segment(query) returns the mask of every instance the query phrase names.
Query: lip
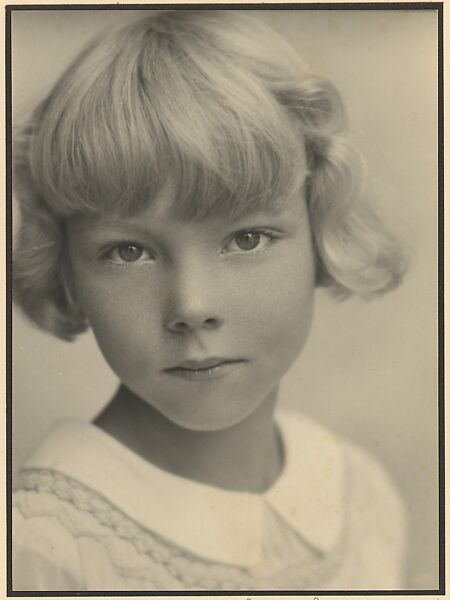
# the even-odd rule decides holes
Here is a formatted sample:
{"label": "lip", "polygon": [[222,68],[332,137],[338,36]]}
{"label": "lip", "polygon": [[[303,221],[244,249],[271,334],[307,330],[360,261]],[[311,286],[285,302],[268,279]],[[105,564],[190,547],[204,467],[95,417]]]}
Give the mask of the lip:
{"label": "lip", "polygon": [[213,379],[222,377],[240,367],[245,361],[242,359],[231,359],[213,357],[202,360],[186,360],[175,366],[164,370],[165,373],[183,379],[191,381],[197,381]]}

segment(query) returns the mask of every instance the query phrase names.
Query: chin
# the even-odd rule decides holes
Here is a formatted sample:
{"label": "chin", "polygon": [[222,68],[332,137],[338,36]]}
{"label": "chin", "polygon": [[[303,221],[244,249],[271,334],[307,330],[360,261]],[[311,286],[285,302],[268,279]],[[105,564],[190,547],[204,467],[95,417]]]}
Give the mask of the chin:
{"label": "chin", "polygon": [[220,410],[213,411],[210,407],[207,411],[202,407],[194,407],[188,414],[184,407],[184,411],[171,411],[154,407],[168,420],[179,427],[188,430],[200,432],[213,432],[225,430],[234,427],[248,418],[254,411],[259,403],[255,405],[250,407],[245,411],[241,409],[233,411],[228,409],[225,413]]}

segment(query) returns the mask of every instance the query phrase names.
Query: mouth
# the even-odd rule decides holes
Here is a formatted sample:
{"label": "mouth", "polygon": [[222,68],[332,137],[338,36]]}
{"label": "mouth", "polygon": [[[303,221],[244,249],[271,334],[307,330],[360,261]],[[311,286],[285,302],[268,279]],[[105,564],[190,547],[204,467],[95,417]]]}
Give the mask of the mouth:
{"label": "mouth", "polygon": [[242,359],[231,359],[217,358],[213,357],[201,361],[189,360],[184,361],[173,367],[164,370],[164,372],[172,376],[191,381],[198,381],[218,378],[222,377],[240,367],[246,362]]}

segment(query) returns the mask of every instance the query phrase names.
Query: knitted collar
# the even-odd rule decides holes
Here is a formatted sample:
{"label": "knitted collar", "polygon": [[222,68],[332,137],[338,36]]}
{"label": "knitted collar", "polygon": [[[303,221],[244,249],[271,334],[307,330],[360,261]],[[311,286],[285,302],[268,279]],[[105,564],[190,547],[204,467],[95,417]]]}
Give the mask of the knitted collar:
{"label": "knitted collar", "polygon": [[273,487],[263,494],[228,491],[170,474],[149,463],[92,424],[75,421],[67,421],[57,426],[40,446],[26,467],[52,469],[70,476],[102,495],[136,522],[184,548],[206,559],[242,566],[250,566],[260,563],[263,545],[263,523],[265,510],[269,507],[277,513],[310,544],[326,554],[337,540],[342,530],[344,519],[344,465],[343,452],[339,440],[329,432],[300,414],[286,411],[278,413],[277,418],[285,449],[285,468]]}

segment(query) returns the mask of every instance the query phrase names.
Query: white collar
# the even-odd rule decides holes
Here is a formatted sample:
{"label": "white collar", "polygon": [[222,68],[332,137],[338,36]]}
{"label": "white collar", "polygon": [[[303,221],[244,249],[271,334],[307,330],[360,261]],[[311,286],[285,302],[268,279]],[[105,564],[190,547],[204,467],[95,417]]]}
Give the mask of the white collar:
{"label": "white collar", "polygon": [[170,474],[149,463],[92,424],[69,420],[54,429],[25,466],[57,470],[77,480],[106,497],[119,509],[148,529],[206,559],[244,566],[251,566],[260,562],[263,543],[263,528],[264,510],[268,505],[308,542],[323,552],[329,551],[339,537],[344,521],[344,459],[340,441],[331,433],[299,413],[283,411],[277,417],[285,449],[285,469],[273,487],[262,495],[224,490]]}

